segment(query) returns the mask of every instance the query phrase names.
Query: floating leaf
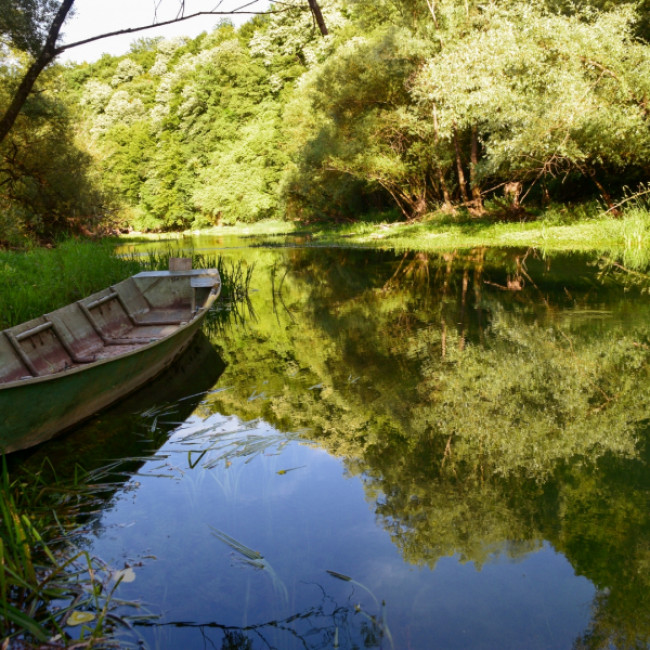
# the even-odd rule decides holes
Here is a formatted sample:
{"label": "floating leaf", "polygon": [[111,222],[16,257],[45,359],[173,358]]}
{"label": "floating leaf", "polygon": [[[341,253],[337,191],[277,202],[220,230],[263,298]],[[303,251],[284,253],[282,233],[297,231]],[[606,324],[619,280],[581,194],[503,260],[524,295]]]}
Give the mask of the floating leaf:
{"label": "floating leaf", "polygon": [[292,471],[306,467],[304,464],[303,466],[301,466],[285,469],[280,470],[276,472],[279,475],[284,475]]}
{"label": "floating leaf", "polygon": [[85,611],[81,611],[73,610],[69,615],[67,619],[67,626],[75,626],[90,622],[95,619],[95,614],[91,612]]}
{"label": "floating leaf", "polygon": [[124,568],[126,569],[116,571],[112,574],[112,578],[116,581],[120,580],[124,583],[130,583],[135,581],[136,577],[135,573],[131,567]]}

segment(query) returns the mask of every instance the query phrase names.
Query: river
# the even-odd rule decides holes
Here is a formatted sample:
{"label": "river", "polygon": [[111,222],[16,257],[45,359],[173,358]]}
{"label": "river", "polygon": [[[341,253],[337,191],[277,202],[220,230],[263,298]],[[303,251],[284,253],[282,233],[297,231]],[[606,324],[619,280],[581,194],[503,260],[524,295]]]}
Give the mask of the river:
{"label": "river", "polygon": [[646,647],[650,641],[650,381],[650,302],[647,277],[591,255],[484,249],[437,254],[310,247],[298,240],[251,241],[204,238],[179,243],[254,268],[248,301],[220,305],[221,313],[174,370],[126,402],[32,453],[29,463],[50,456],[63,473],[71,459],[94,466],[115,461],[121,476],[75,542],[122,578],[114,593],[116,615],[131,618],[131,628],[118,626],[114,635],[123,647],[253,649],[380,648],[389,649]]}

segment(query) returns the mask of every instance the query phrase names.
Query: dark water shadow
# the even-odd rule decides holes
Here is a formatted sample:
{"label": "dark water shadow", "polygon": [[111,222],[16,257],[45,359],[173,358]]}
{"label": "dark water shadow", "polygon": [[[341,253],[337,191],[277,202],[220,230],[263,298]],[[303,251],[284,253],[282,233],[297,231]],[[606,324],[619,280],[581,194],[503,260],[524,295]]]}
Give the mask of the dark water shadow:
{"label": "dark water shadow", "polygon": [[[71,477],[79,466],[88,472],[105,466],[111,462],[132,458],[146,458],[154,454],[166,440],[170,431],[177,426],[174,422],[183,421],[192,413],[208,391],[216,384],[226,367],[223,360],[205,335],[200,332],[182,356],[160,375],[129,397],[61,436],[29,450],[10,455],[10,468],[35,469],[46,463],[53,467],[59,480]],[[122,467],[120,471],[137,469],[131,462],[129,467]],[[157,412],[168,414],[163,418],[155,418]]]}

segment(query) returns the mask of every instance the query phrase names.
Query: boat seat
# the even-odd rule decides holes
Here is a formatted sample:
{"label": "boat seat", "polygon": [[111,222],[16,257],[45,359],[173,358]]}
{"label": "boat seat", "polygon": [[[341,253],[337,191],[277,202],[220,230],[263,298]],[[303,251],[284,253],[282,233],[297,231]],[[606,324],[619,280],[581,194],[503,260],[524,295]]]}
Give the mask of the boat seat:
{"label": "boat seat", "polygon": [[[77,301],[78,305],[95,332],[106,346],[137,345],[144,345],[159,339],[158,332],[143,332],[141,328],[168,326],[177,326],[188,321],[188,315],[179,311],[159,313],[157,318],[136,318],[120,295],[112,286],[111,292],[104,296],[86,304],[82,301]],[[116,336],[107,332],[92,311],[114,301],[118,305],[128,320],[130,327]]]}
{"label": "boat seat", "polygon": [[[6,336],[16,353],[31,375],[35,377],[51,373],[53,367],[60,365],[67,368],[71,363],[78,364],[85,364],[95,362],[96,356],[82,356],[75,353],[56,324],[44,316],[44,322],[17,334],[9,331],[5,332]],[[22,342],[45,333],[51,331],[53,340],[57,342],[64,354],[59,356],[53,348],[48,355],[50,364],[43,370],[38,368],[25,349]],[[64,359],[65,355],[69,358],[69,363]]]}

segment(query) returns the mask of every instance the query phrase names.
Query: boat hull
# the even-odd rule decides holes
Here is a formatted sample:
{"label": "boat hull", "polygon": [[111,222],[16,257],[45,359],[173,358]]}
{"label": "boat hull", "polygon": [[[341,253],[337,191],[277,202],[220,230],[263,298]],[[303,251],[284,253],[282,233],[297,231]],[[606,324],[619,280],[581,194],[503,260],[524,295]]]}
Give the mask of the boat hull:
{"label": "boat hull", "polygon": [[0,410],[5,420],[0,426],[0,449],[4,454],[33,446],[46,441],[65,430],[81,422],[133,392],[161,373],[187,348],[196,332],[200,329],[203,318],[198,318],[165,339],[152,343],[129,354],[104,361],[94,365],[70,371],[57,377],[27,382],[0,390]]}
{"label": "boat hull", "polygon": [[208,311],[219,295],[221,282],[217,269],[166,271],[144,272],[91,296],[0,333],[0,453],[9,453],[37,445],[72,427],[137,390],[158,375],[183,353],[199,330]]}

